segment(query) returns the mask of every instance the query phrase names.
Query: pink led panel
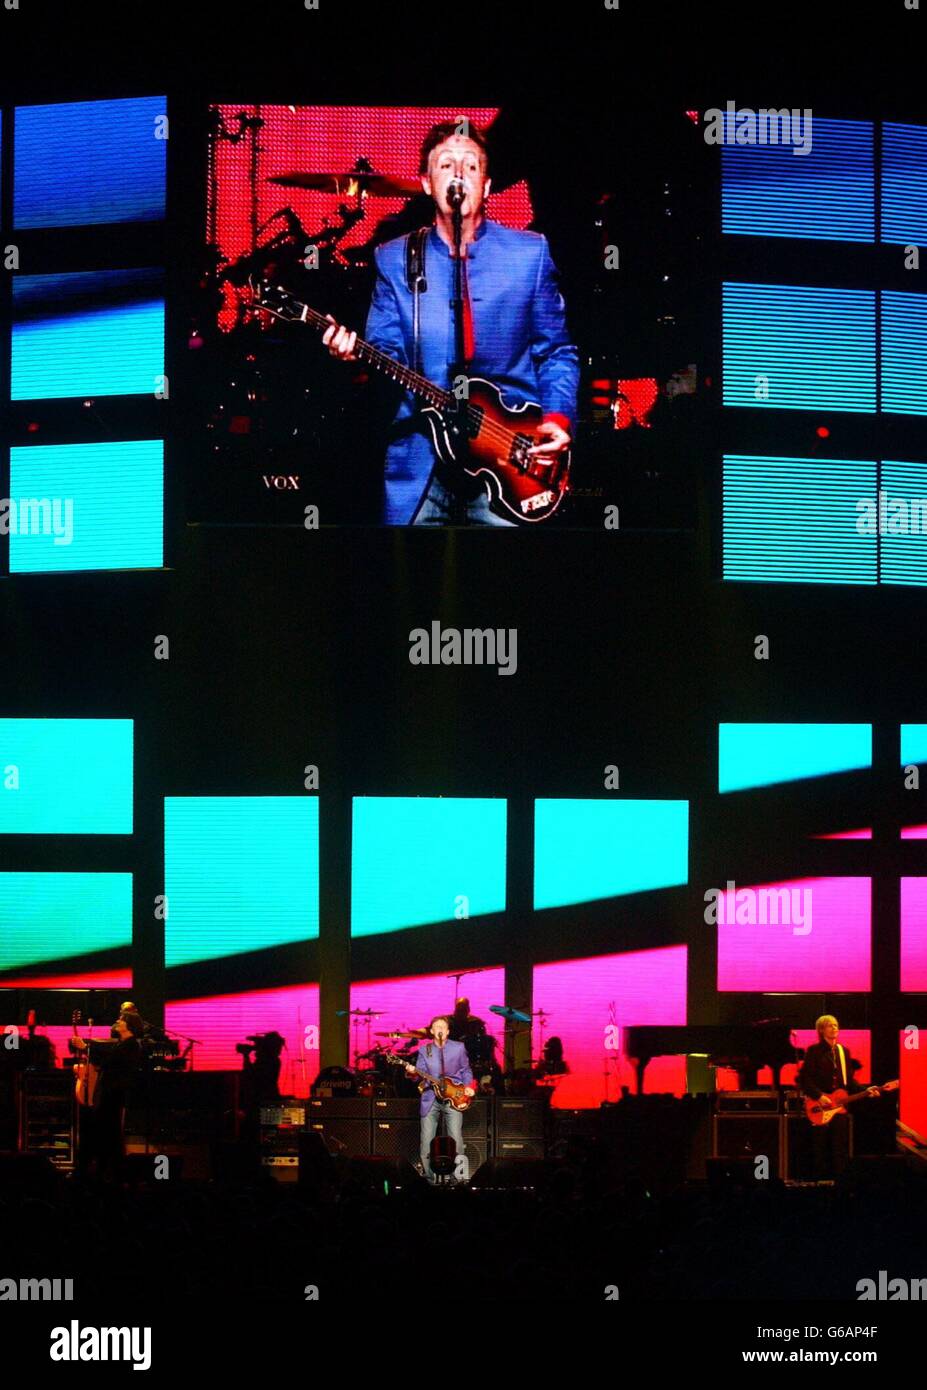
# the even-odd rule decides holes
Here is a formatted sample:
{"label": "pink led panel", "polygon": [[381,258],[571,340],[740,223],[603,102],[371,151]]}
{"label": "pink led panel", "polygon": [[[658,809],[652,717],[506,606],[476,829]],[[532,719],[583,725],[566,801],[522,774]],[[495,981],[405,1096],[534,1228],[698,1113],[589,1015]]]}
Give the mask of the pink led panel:
{"label": "pink led panel", "polygon": [[[287,1047],[281,1055],[280,1094],[305,1096],[319,1069],[319,1054],[317,1046],[304,1047],[304,1041],[317,1044],[319,1019],[319,987],[309,984],[238,994],[169,1002],[165,1010],[165,1026],[185,1036],[204,1040],[194,1048],[196,1070],[241,1070],[243,1058],[235,1051],[235,1043],[246,1041],[247,1035],[277,1031],[286,1039]],[[306,1026],[315,1026],[316,1036],[305,1034]]]}
{"label": "pink led panel", "polygon": [[901,989],[907,991],[927,991],[927,877],[902,877],[900,885],[901,934]]}
{"label": "pink led panel", "polygon": [[[902,1032],[900,1040],[900,1068],[898,1075],[901,1083],[899,1117],[901,1121],[927,1139],[927,1041],[923,1027],[920,1031],[919,1046],[915,1048],[905,1046],[906,1034]],[[885,1081],[893,1078],[878,1078]]]}
{"label": "pink led panel", "polygon": [[[555,1087],[552,1104],[557,1108],[595,1108],[604,1100],[620,1100],[622,1085],[634,1090],[636,1069],[624,1055],[620,1031],[617,1049],[605,1045],[613,1039],[605,1030],[614,1025],[620,1029],[653,1024],[676,1025],[686,1023],[686,947],[677,946],[545,964],[534,967],[534,1010],[546,1010],[544,1037],[560,1036],[570,1071]],[[683,1093],[685,1089],[685,1062],[683,1058],[654,1058],[645,1071],[645,1091]],[[540,1029],[536,1018],[533,1039],[534,1056],[540,1056]]]}
{"label": "pink led panel", "polygon": [[[867,877],[826,877],[748,886],[752,895],[764,889],[788,890],[796,909],[789,922],[774,922],[772,910],[767,910],[765,923],[761,921],[762,899],[754,898],[755,923],[737,923],[735,913],[744,911],[744,900],[738,898],[747,884],[722,893],[718,908],[718,990],[723,991],[847,992],[869,990],[871,957],[871,880]],[[805,910],[810,901],[810,931],[806,931]]]}
{"label": "pink led panel", "polygon": [[[379,1015],[370,1022],[370,1045],[379,1042],[389,1045],[389,1039],[376,1039],[374,1033],[427,1027],[432,1017],[439,1013],[452,1013],[455,999],[455,980],[446,973],[432,975],[404,977],[354,983],[351,988],[351,1009],[375,1009]],[[458,993],[470,999],[470,1012],[485,1021],[487,1032],[499,1040],[496,1056],[501,1065],[504,1021],[490,1011],[489,1005],[504,1003],[504,972],[502,968],[494,968],[463,976]],[[360,1026],[352,1027],[350,1048],[352,1061],[355,1053],[368,1051],[366,1020],[361,1019]]]}

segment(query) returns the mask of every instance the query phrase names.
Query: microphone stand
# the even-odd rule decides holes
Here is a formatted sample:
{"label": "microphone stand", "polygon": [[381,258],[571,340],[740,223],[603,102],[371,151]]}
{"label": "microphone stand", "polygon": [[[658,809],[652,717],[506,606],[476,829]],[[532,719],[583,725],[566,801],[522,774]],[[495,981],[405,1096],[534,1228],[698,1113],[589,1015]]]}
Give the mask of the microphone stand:
{"label": "microphone stand", "polygon": [[[452,302],[455,333],[455,363],[452,374],[452,388],[453,404],[449,422],[454,441],[455,454],[461,469],[465,463],[468,451],[467,411],[469,403],[466,397],[459,397],[453,389],[458,377],[467,373],[465,346],[462,252],[462,196],[452,207],[452,220],[455,255],[454,268],[454,298]],[[464,513],[464,500],[461,492],[455,491],[455,508],[458,524],[462,521]]]}

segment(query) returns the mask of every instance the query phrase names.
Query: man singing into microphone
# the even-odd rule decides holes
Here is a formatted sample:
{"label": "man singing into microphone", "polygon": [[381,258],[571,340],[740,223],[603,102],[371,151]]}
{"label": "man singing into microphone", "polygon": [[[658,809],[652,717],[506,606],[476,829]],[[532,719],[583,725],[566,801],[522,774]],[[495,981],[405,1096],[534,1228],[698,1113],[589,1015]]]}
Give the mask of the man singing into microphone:
{"label": "man singing into microphone", "polygon": [[[534,400],[543,410],[542,441],[531,452],[543,458],[557,457],[569,448],[574,427],[579,376],[578,349],[569,341],[564,304],[545,236],[507,228],[485,216],[485,201],[490,189],[486,141],[483,133],[465,119],[437,124],[426,135],[419,158],[422,188],[435,202],[435,220],[423,243],[424,291],[419,294],[418,352],[414,327],[414,296],[408,283],[407,236],[380,245],[375,254],[377,277],[364,335],[376,347],[446,390],[453,390],[458,340],[455,322],[455,210],[459,210],[462,271],[463,373],[494,381],[508,407]],[[384,519],[387,524],[479,524],[503,526],[514,524],[490,511],[487,486],[436,461],[432,438],[410,393],[405,393],[392,427],[386,462]],[[333,322],[322,339],[334,356],[351,361],[357,334]]]}
{"label": "man singing into microphone", "polygon": [[[408,1064],[406,1071],[411,1077],[416,1075],[416,1068],[437,1079],[446,1077],[455,1083],[464,1086],[467,1094],[474,1095],[473,1076],[466,1050],[462,1042],[455,1042],[449,1039],[450,1020],[445,1016],[436,1016],[430,1023],[429,1030],[434,1042],[422,1043],[416,1054],[414,1066]],[[435,1182],[430,1160],[431,1142],[437,1132],[439,1121],[443,1117],[448,1135],[454,1140],[458,1157],[464,1153],[462,1134],[463,1116],[448,1102],[439,1100],[433,1087],[429,1083],[422,1091],[420,1105],[420,1154],[423,1171],[430,1184]]]}

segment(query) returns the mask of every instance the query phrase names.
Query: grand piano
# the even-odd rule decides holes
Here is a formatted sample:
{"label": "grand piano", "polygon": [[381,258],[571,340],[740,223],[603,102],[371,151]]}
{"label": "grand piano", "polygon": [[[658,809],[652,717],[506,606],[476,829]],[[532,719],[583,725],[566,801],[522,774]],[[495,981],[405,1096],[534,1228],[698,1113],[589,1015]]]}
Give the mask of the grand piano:
{"label": "grand piano", "polygon": [[772,1070],[775,1084],[779,1085],[781,1067],[799,1061],[802,1054],[791,1041],[791,1026],[779,1020],[766,1020],[752,1024],[663,1026],[636,1026],[623,1030],[624,1052],[637,1062],[637,1093],[641,1094],[646,1067],[654,1057],[699,1055],[708,1057],[710,1065],[728,1067],[738,1071],[740,1090],[755,1089],[757,1072],[768,1065]]}

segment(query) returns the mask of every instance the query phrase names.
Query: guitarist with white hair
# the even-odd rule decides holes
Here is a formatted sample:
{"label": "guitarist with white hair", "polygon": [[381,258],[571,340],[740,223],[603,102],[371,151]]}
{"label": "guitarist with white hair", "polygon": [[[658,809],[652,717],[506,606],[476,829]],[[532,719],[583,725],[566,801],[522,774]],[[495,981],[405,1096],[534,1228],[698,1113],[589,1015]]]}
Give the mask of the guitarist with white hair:
{"label": "guitarist with white hair", "polygon": [[[838,1042],[839,1026],[837,1019],[831,1015],[823,1015],[816,1020],[818,1041],[807,1049],[798,1080],[802,1093],[826,1112],[833,1106],[840,1106],[840,1100],[834,1100],[834,1092],[876,1096],[880,1093],[877,1087],[864,1087],[855,1081],[854,1072],[857,1068],[845,1048]],[[842,1173],[849,1161],[849,1114],[843,1109],[825,1123],[817,1124],[813,1130],[814,1175],[817,1180],[835,1179]]]}

